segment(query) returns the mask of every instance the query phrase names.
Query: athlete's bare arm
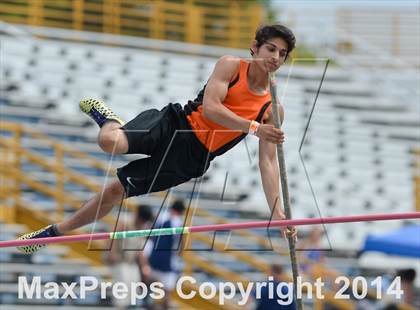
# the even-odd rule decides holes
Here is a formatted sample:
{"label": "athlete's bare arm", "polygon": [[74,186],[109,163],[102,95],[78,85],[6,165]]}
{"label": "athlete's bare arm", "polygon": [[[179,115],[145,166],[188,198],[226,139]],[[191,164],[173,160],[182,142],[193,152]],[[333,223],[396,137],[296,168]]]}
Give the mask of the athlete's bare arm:
{"label": "athlete's bare arm", "polygon": [[[276,145],[260,138],[259,143],[259,165],[264,192],[268,203],[273,215],[273,220],[280,219],[284,219],[285,217],[281,203],[280,194],[280,174],[277,157]],[[292,229],[289,233],[285,228],[282,228],[283,235],[290,234],[293,238],[297,238],[297,231],[293,226]],[[272,110],[265,121],[269,125],[274,126]],[[284,109],[281,104],[279,107],[279,114],[281,123],[283,123],[284,117]],[[281,143],[285,142],[283,136]]]}
{"label": "athlete's bare arm", "polygon": [[[204,95],[203,102],[203,116],[219,124],[224,127],[235,130],[239,130],[243,132],[248,133],[249,128],[251,121],[243,118],[237,115],[231,111],[222,104],[228,92],[228,85],[239,67],[240,59],[232,56],[223,56],[218,60],[207,84]],[[281,130],[276,128],[271,124],[261,124],[256,135],[262,139],[274,143],[280,143],[283,138],[283,134]]]}
{"label": "athlete's bare arm", "polygon": [[[266,198],[271,210],[275,209],[273,216],[273,219],[283,219],[284,216],[280,202],[280,183],[279,168],[277,158],[276,145],[260,138],[259,143],[259,165],[263,187]],[[270,125],[274,126],[272,111],[268,115],[268,117],[265,122]],[[283,122],[284,116],[284,110],[282,106],[280,106],[279,113],[281,122]]]}
{"label": "athlete's bare arm", "polygon": [[218,61],[215,66],[214,70],[210,77],[205,90],[203,101],[203,116],[227,128],[237,130],[247,133],[251,122],[237,115],[231,111],[222,104],[228,92],[228,86],[233,76],[237,71],[239,66],[240,60],[239,58],[231,56],[223,56]]}

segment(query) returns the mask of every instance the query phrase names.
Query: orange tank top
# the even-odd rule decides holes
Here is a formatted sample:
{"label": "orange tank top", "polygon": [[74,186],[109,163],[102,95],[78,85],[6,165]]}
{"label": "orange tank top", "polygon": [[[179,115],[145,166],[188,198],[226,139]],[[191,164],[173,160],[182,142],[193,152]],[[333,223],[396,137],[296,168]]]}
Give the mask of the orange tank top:
{"label": "orange tank top", "polygon": [[[206,85],[205,85],[194,101],[190,101],[184,108],[190,125],[199,141],[212,153],[216,156],[221,155],[238,143],[247,135],[239,130],[234,131],[224,127],[202,116],[202,104]],[[270,93],[263,95],[258,95],[252,92],[248,87],[247,74],[249,66],[249,62],[241,59],[238,72],[231,81],[229,85],[227,94],[222,104],[239,116],[248,120],[255,120],[259,122],[264,120],[271,107],[271,97]]]}

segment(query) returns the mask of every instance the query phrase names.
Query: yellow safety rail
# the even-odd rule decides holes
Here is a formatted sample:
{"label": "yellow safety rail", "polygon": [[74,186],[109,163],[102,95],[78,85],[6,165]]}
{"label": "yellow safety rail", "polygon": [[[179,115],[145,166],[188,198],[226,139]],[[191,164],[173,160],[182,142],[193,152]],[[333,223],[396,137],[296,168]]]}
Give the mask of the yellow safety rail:
{"label": "yellow safety rail", "polygon": [[[20,182],[26,180],[29,184],[30,178],[24,179],[21,170],[22,161],[24,160],[35,164],[48,171],[54,172],[56,176],[56,183],[54,187],[39,182],[35,183],[30,183],[36,190],[55,199],[57,207],[58,219],[61,220],[64,213],[64,207],[66,204],[74,208],[79,208],[81,205],[81,201],[68,195],[64,191],[64,182],[71,182],[82,186],[93,192],[100,192],[101,186],[90,180],[85,176],[64,167],[64,157],[67,156],[74,158],[84,159],[91,167],[107,171],[106,165],[80,152],[71,149],[53,141],[43,134],[17,124],[2,122],[0,125],[0,130],[8,132],[13,132],[13,138],[8,138],[0,137],[0,146],[2,150],[3,159],[3,163],[10,164],[7,169],[3,171],[4,175],[12,176],[15,181],[12,191],[18,195],[20,194]],[[28,135],[33,139],[39,139],[53,148],[55,154],[54,161],[47,160],[41,155],[27,150],[22,146],[21,141],[23,134]],[[6,184],[3,188],[4,191],[8,189],[10,185]]]}
{"label": "yellow safety rail", "polygon": [[208,0],[107,0],[100,1],[92,0],[0,0],[0,19],[12,23],[90,31],[129,35],[167,40],[172,40],[237,48],[247,48],[252,39],[255,30],[263,19],[263,9],[257,1],[225,0],[216,1]]}

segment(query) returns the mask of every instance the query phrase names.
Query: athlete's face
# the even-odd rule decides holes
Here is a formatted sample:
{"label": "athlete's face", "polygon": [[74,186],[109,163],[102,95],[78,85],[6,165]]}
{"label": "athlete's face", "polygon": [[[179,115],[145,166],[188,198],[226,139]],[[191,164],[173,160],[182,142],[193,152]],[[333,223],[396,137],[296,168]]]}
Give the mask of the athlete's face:
{"label": "athlete's face", "polygon": [[256,45],[256,40],[254,43],[252,49],[254,52],[254,58],[262,69],[267,72],[273,72],[277,70],[285,61],[287,56],[287,49],[288,47],[286,41],[280,38],[272,38],[263,43],[258,49]]}

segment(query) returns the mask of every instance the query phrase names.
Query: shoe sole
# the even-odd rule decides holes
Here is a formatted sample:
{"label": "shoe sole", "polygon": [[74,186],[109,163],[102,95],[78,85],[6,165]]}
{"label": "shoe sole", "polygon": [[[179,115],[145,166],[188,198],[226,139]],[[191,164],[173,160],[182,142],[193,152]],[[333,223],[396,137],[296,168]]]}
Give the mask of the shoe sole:
{"label": "shoe sole", "polygon": [[[27,254],[31,254],[46,246],[45,244],[40,244],[38,245],[34,245],[18,247],[16,248],[20,251]],[[40,230],[33,232],[25,234],[18,238],[18,240],[26,240],[31,239],[35,236],[44,231],[46,230],[44,229],[40,229]]]}
{"label": "shoe sole", "polygon": [[124,126],[125,122],[116,116],[102,101],[90,98],[89,98],[82,100],[79,102],[79,106],[80,110],[86,114],[91,118],[91,113],[92,109],[94,109],[103,115],[109,114],[113,114],[106,117],[106,118],[114,120]]}

